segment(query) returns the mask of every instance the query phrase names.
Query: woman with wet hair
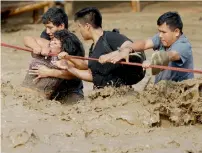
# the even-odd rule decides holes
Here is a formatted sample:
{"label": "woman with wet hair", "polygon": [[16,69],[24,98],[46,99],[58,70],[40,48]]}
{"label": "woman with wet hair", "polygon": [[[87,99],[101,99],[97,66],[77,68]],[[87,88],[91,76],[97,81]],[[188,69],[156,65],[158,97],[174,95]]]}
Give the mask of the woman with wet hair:
{"label": "woman with wet hair", "polygon": [[[74,89],[76,83],[79,84],[80,80],[78,79],[73,75],[67,71],[66,70],[66,75],[62,76],[64,78],[58,78],[57,76],[47,77],[46,78],[46,73],[55,73],[52,71],[61,71],[58,67],[54,66],[53,62],[57,60],[57,56],[61,51],[66,52],[70,55],[83,56],[83,52],[80,50],[84,50],[82,44],[77,37],[66,29],[62,29],[64,30],[57,31],[53,34],[53,38],[49,41],[42,38],[35,38],[35,39],[39,46],[46,46],[46,51],[54,55],[55,54],[56,56],[49,57],[45,58],[43,56],[39,56],[36,58],[34,58],[30,65],[29,70],[23,82],[23,86],[29,88],[36,89],[41,92],[42,91],[45,95],[47,99],[53,99],[61,101],[63,103],[73,101],[77,101],[83,98],[83,93],[77,92],[78,90]],[[63,86],[64,79],[66,79],[67,83]],[[40,74],[41,70],[43,73],[43,75]],[[68,62],[68,64],[72,64],[73,65],[72,63]],[[51,71],[47,71],[47,69],[49,70]],[[45,78],[44,76],[45,73]],[[67,76],[68,73],[68,78]]]}

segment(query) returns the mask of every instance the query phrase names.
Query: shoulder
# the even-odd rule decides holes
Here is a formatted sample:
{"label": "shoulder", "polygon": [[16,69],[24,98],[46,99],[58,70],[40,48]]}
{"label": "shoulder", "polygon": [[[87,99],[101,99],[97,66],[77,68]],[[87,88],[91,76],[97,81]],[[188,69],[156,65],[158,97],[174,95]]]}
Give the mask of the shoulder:
{"label": "shoulder", "polygon": [[192,51],[192,47],[191,44],[187,38],[183,35],[171,46],[171,50],[175,50],[180,52],[181,51],[191,52]]}
{"label": "shoulder", "polygon": [[127,37],[124,35],[117,32],[108,31],[104,31],[104,36],[108,42],[116,42],[114,41],[118,42],[116,41],[120,42],[119,41],[123,43],[123,42],[127,41],[131,41],[132,43],[132,40],[131,40]]}
{"label": "shoulder", "polygon": [[118,32],[108,31],[104,31],[104,35],[108,38],[112,38],[115,37],[116,38],[117,36],[121,37],[119,36],[124,37],[123,35]]}
{"label": "shoulder", "polygon": [[155,34],[152,38],[148,39],[151,40],[153,44],[153,50],[159,50],[162,46],[159,35],[159,33]]}

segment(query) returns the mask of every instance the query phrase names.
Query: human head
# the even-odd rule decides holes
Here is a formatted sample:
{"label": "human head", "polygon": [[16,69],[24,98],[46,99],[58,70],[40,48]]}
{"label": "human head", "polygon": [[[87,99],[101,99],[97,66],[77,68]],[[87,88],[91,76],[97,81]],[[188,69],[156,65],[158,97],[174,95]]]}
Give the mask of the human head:
{"label": "human head", "polygon": [[183,34],[182,30],[183,28],[183,24],[180,15],[176,12],[166,12],[158,18],[157,22],[158,28],[160,35],[161,41],[165,47],[169,47],[178,39],[181,34]]}
{"label": "human head", "polygon": [[83,46],[77,37],[73,34],[68,31],[69,30],[64,29],[63,30],[57,31],[54,33],[54,37],[52,41],[52,43],[54,43],[57,48],[60,48],[60,51],[56,51],[55,54],[56,52],[58,53],[62,51],[64,51],[71,55],[75,55],[84,56],[81,54],[77,54],[77,52],[79,52],[83,51]]}
{"label": "human head", "polygon": [[91,33],[92,29],[102,28],[102,17],[100,12],[97,8],[93,7],[88,7],[83,9],[82,9],[75,14],[75,19],[74,17],[75,22],[77,22],[78,27],[81,34],[84,39],[84,40],[88,40],[92,39],[92,35]]}
{"label": "human head", "polygon": [[68,17],[66,13],[65,13],[63,9],[54,7],[49,9],[48,10],[47,12],[43,14],[42,19],[42,21],[46,28],[46,32],[50,37],[52,40],[54,32],[65,29],[68,29]]}

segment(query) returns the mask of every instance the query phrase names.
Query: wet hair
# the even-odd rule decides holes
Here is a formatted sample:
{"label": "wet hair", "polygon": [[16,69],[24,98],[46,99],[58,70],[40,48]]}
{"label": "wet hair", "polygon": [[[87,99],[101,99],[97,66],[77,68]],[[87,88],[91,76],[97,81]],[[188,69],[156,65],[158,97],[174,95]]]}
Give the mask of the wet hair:
{"label": "wet hair", "polygon": [[93,7],[89,7],[82,9],[76,13],[75,12],[74,21],[81,20],[85,23],[89,23],[91,25],[95,28],[103,27],[102,26],[102,16],[100,12],[97,8]]}
{"label": "wet hair", "polygon": [[65,13],[63,9],[54,7],[49,9],[48,10],[47,12],[43,14],[42,19],[43,24],[49,24],[47,23],[51,22],[54,24],[52,25],[58,26],[62,24],[64,24],[66,29],[68,29],[68,17],[66,13]]}
{"label": "wet hair", "polygon": [[159,17],[157,21],[157,25],[159,26],[165,23],[169,26],[171,30],[172,30],[174,31],[177,27],[180,31],[182,35],[183,31],[182,33],[183,25],[183,23],[180,16],[177,12],[167,12],[165,13]]}
{"label": "wet hair", "polygon": [[79,39],[72,33],[65,29],[63,30],[57,31],[54,33],[54,37],[57,39],[61,41],[61,45],[62,51],[64,51],[71,55],[84,56],[85,53],[84,50],[83,46]]}

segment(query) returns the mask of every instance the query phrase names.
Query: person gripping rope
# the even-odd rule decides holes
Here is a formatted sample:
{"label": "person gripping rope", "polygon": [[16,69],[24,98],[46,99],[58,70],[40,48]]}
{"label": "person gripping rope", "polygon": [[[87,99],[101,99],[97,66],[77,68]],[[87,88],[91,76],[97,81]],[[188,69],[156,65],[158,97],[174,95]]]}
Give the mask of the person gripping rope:
{"label": "person gripping rope", "polygon": [[[43,15],[42,20],[46,28],[41,34],[41,38],[36,38],[28,36],[24,38],[24,45],[32,49],[33,51],[32,55],[33,59],[30,65],[29,69],[33,74],[32,67],[34,64],[34,72],[39,75],[35,77],[41,80],[48,80],[43,83],[41,88],[45,88],[45,82],[48,84],[49,89],[51,89],[51,94],[47,97],[50,99],[54,99],[65,102],[72,101],[77,101],[83,98],[83,85],[82,81],[74,76],[68,71],[59,69],[50,63],[51,59],[50,57],[46,58],[46,57],[50,52],[49,46],[50,42],[54,40],[54,35],[60,36],[60,38],[64,37],[65,39],[68,38],[68,39],[63,41],[62,44],[63,47],[68,48],[67,52],[71,55],[80,56],[84,56],[85,52],[82,44],[78,38],[71,32],[67,31],[68,27],[68,18],[66,14],[62,9],[58,8],[51,8]],[[28,85],[28,82],[32,82],[33,76],[28,72],[23,83],[24,87]],[[61,82],[57,86],[53,80],[57,78]],[[61,29],[63,31],[60,34]],[[35,66],[37,63],[37,67]]]}
{"label": "person gripping rope", "polygon": [[[158,18],[157,23],[159,32],[151,38],[147,40],[143,40],[137,41],[125,47],[121,48],[121,51],[115,51],[113,55],[109,54],[101,56],[99,61],[102,63],[110,62],[115,63],[123,59],[126,59],[131,52],[140,52],[143,50],[152,49],[156,51],[152,56],[152,62],[144,62],[143,65],[144,68],[148,68],[150,64],[159,65],[165,65],[173,67],[191,69],[193,69],[193,62],[192,47],[187,37],[183,33],[183,23],[180,16],[177,12],[166,12]],[[152,68],[152,74],[156,75],[155,78],[155,83],[156,83],[162,80],[181,81],[188,79],[192,79],[194,76],[194,74],[190,72],[182,72],[171,70],[166,70],[156,69]]]}
{"label": "person gripping rope", "polygon": [[[66,65],[66,70],[67,70],[79,78],[86,81],[93,82],[95,88],[102,88],[106,86],[110,86],[119,87],[123,85],[130,85],[135,84],[142,80],[145,76],[145,72],[142,67],[125,65],[108,63],[102,64],[97,61],[86,61],[75,59],[68,58],[68,53],[61,53],[58,58],[66,58],[70,61],[76,65],[76,67],[72,67],[71,65]],[[92,40],[93,44],[91,45],[89,53],[89,57],[94,58],[98,58],[103,55],[108,53],[113,55],[113,51],[120,47],[121,48],[133,42],[130,39],[115,30],[111,31],[104,31],[102,28],[102,18],[101,14],[97,8],[93,7],[88,7],[78,11],[75,15],[75,21],[78,26],[78,30],[79,30],[84,40]],[[143,52],[139,53],[130,56],[129,61],[141,63],[145,60],[145,56]],[[61,68],[65,66],[56,61],[56,65]]]}

